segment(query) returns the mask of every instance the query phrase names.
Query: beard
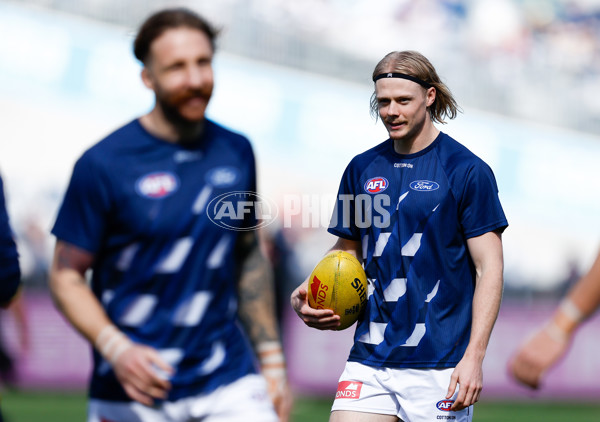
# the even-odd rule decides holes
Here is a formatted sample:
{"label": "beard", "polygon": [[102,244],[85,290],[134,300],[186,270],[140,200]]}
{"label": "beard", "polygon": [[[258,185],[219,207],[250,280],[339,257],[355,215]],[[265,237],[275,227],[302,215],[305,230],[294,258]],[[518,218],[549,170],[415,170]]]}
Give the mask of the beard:
{"label": "beard", "polygon": [[[168,94],[156,89],[155,96],[156,102],[162,111],[166,119],[173,125],[180,128],[187,128],[195,126],[204,121],[205,115],[205,111],[212,94],[212,86],[200,89],[188,89]],[[189,107],[188,101],[198,100],[203,103]]]}

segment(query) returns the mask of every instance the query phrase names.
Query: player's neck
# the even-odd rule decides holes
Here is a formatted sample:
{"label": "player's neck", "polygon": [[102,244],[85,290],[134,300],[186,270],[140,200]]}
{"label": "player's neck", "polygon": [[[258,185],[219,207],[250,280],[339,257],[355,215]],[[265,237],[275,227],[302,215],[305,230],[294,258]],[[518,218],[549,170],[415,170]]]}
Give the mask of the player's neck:
{"label": "player's neck", "polygon": [[394,148],[395,152],[405,155],[417,153],[432,144],[439,134],[440,131],[431,123],[425,126],[423,130],[413,137],[408,137],[400,139],[394,139]]}
{"label": "player's neck", "polygon": [[204,128],[204,121],[197,122],[192,124],[175,123],[170,121],[159,108],[155,108],[147,114],[140,117],[140,122],[145,129],[153,135],[168,142],[177,143],[190,143],[198,140]]}

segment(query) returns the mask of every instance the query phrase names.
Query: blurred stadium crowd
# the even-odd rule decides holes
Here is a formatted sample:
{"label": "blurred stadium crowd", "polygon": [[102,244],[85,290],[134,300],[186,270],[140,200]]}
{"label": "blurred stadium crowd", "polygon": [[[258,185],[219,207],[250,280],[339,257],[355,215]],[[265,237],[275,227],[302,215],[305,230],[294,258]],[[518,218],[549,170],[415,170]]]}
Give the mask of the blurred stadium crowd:
{"label": "blurred stadium crowd", "polygon": [[118,0],[21,0],[22,5],[27,3],[135,28],[147,12],[169,5],[196,7],[224,28],[220,48],[231,53],[369,84],[368,77],[377,58],[390,51],[410,48],[419,50],[431,58],[463,104],[502,114],[593,133],[600,132],[600,88],[600,1],[591,0],[381,0],[374,3],[367,0],[304,0],[300,2],[283,0],[188,0],[176,2],[160,0],[122,2]]}

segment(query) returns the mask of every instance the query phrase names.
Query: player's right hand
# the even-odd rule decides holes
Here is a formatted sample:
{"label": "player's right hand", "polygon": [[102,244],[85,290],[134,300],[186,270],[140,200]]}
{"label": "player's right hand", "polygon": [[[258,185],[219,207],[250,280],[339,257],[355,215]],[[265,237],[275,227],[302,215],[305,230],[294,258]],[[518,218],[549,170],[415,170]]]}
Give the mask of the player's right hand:
{"label": "player's right hand", "polygon": [[307,326],[321,330],[335,330],[340,324],[340,317],[334,314],[333,310],[327,309],[315,309],[309,306],[307,297],[308,279],[294,290],[291,296],[291,304],[293,308],[298,315]]}
{"label": "player's right hand", "polygon": [[148,406],[153,405],[154,399],[165,399],[171,387],[167,377],[174,373],[174,369],[163,360],[155,349],[144,345],[135,344],[123,352],[118,357],[112,364],[117,378],[130,398]]}

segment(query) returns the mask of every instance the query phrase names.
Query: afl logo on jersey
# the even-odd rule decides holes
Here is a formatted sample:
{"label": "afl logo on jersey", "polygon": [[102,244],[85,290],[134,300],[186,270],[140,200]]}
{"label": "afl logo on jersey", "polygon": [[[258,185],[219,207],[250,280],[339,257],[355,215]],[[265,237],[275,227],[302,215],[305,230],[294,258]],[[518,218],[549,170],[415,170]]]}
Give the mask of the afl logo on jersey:
{"label": "afl logo on jersey", "polygon": [[238,169],[232,166],[223,166],[221,167],[217,167],[209,171],[206,175],[206,181],[214,187],[221,188],[230,187],[237,183],[240,178],[240,174]]}
{"label": "afl logo on jersey", "polygon": [[155,172],[143,176],[138,179],[136,183],[136,191],[141,195],[153,199],[160,199],[169,196],[177,190],[179,186],[179,182],[177,178],[173,173],[167,172]]}
{"label": "afl logo on jersey", "polygon": [[410,188],[416,191],[434,191],[440,188],[439,184],[433,181],[421,180],[417,180],[419,181],[414,181],[409,184]]}
{"label": "afl logo on jersey", "polygon": [[383,177],[375,177],[370,179],[366,182],[364,186],[364,190],[369,193],[379,193],[383,191],[388,187],[389,183],[387,179]]}
{"label": "afl logo on jersey", "polygon": [[442,400],[438,402],[437,401],[436,407],[440,410],[449,412],[451,407],[454,402],[454,400]]}

